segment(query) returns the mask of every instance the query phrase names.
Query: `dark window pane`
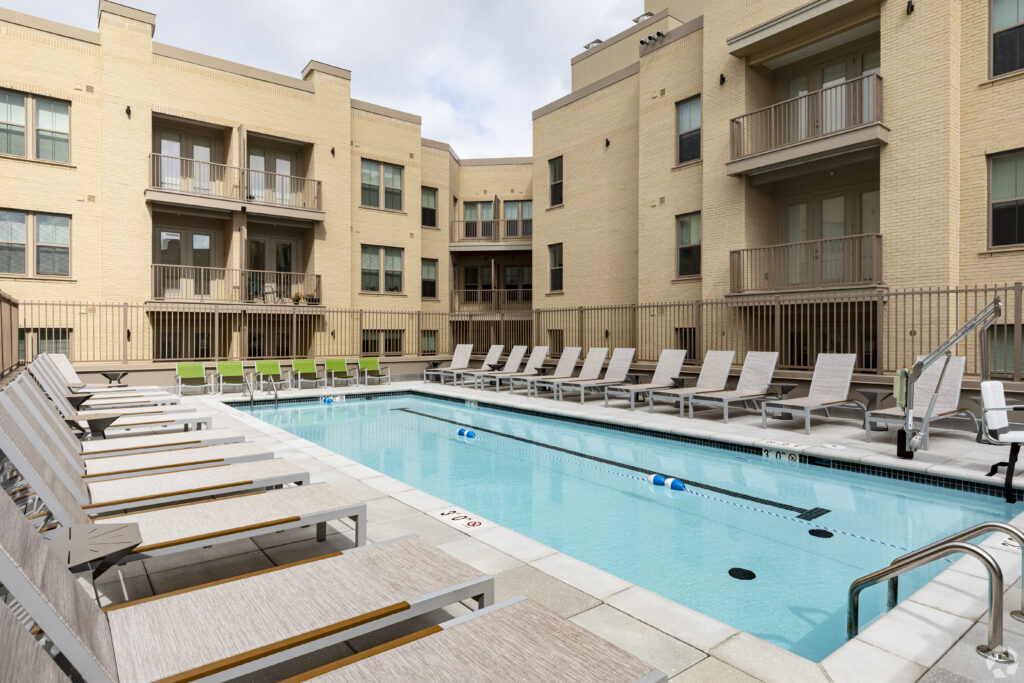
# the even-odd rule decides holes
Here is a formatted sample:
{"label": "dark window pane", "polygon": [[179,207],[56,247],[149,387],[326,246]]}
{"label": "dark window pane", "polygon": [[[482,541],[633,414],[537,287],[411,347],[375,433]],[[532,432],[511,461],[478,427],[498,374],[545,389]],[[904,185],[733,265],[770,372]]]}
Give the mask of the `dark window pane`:
{"label": "dark window pane", "polygon": [[362,184],[361,200],[361,204],[365,206],[379,207],[379,187],[377,186]]}
{"label": "dark window pane", "polygon": [[17,244],[6,244],[0,243],[0,272],[4,273],[25,274],[25,246]]}
{"label": "dark window pane", "polygon": [[422,207],[422,216],[421,225],[428,227],[436,227],[436,209],[434,208]]}
{"label": "dark window pane", "polygon": [[701,247],[698,245],[694,246],[679,247],[679,257],[678,276],[699,275],[701,264]]}
{"label": "dark window pane", "polygon": [[561,268],[551,270],[551,280],[550,287],[551,291],[561,291],[563,287],[563,272]]}
{"label": "dark window pane", "polygon": [[362,270],[361,277],[361,289],[364,291],[379,291],[379,271],[375,270]]}
{"label": "dark window pane", "polygon": [[1024,26],[1019,26],[1014,28],[994,34],[993,39],[993,75],[997,76],[1024,68]]}
{"label": "dark window pane", "polygon": [[65,247],[46,246],[40,245],[37,248],[37,254],[36,273],[42,275],[54,275],[65,276],[69,275],[69,249]]}
{"label": "dark window pane", "polygon": [[402,191],[399,189],[385,188],[385,208],[393,210],[402,210]]}
{"label": "dark window pane", "polygon": [[701,153],[700,136],[700,129],[679,135],[678,163],[682,163],[700,158]]}
{"label": "dark window pane", "polygon": [[1021,222],[1024,217],[1024,202],[1012,202],[994,205],[992,209],[992,246],[1003,246],[1021,243]]}
{"label": "dark window pane", "polygon": [[553,207],[563,203],[562,182],[551,184],[551,198],[550,203]]}
{"label": "dark window pane", "polygon": [[422,280],[422,291],[421,296],[424,298],[437,298],[437,285],[436,280]]}

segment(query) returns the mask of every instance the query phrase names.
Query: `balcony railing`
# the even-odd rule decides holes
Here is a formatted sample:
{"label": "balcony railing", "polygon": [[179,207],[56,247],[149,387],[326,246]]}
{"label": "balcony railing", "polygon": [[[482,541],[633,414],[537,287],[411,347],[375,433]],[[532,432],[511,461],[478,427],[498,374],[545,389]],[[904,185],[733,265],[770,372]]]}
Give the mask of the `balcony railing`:
{"label": "balcony railing", "polygon": [[480,242],[528,242],[532,240],[532,217],[530,218],[500,219],[456,220],[451,221],[451,243]]}
{"label": "balcony railing", "polygon": [[731,251],[730,256],[731,293],[782,291],[786,290],[878,284],[882,283],[882,237],[878,234],[866,234],[839,238],[808,241]]}
{"label": "balcony railing", "polygon": [[321,181],[307,178],[285,175],[154,153],[151,157],[151,171],[150,184],[152,188],[193,195],[232,199],[262,204],[318,210],[322,210]]}
{"label": "balcony railing", "polygon": [[532,309],[532,288],[520,288],[518,289],[466,289],[454,290],[453,295],[452,310],[459,312],[516,311],[526,311]]}
{"label": "balcony railing", "polygon": [[868,124],[882,122],[882,77],[877,74],[868,74],[855,79],[777,103],[731,120],[731,159],[736,160],[849,130]]}
{"label": "balcony railing", "polygon": [[292,302],[295,294],[300,294],[302,303],[314,305],[322,305],[321,278],[320,274],[235,269],[195,266],[152,264],[152,290],[154,299],[180,301],[243,302],[282,304]]}

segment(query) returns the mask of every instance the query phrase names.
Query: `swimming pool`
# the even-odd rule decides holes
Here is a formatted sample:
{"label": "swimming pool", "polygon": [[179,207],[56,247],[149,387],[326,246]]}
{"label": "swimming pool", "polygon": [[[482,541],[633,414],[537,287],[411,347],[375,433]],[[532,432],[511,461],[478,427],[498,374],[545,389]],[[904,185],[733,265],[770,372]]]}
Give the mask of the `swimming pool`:
{"label": "swimming pool", "polygon": [[[613,574],[817,662],[845,643],[846,596],[851,580],[882,567],[900,554],[982,521],[1009,521],[1021,506],[1006,504],[1001,498],[808,464],[769,460],[756,454],[414,395],[351,399],[336,404],[296,403],[247,409],[263,420]],[[935,563],[900,578],[901,597],[907,597],[948,564]],[[883,611],[886,590],[880,585],[862,594],[861,627]],[[648,472],[663,473],[686,481],[685,492],[649,484]],[[459,437],[458,428],[473,428],[476,438]],[[754,579],[734,578],[737,569],[754,573]]]}

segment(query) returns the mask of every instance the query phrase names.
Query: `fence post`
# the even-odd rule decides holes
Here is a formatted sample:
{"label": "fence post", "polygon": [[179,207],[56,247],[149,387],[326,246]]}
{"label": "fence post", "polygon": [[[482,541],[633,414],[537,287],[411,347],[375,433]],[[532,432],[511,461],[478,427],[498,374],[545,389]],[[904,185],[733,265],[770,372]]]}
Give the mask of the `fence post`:
{"label": "fence post", "polygon": [[295,358],[299,356],[296,352],[298,347],[297,342],[297,332],[298,310],[298,306],[293,306],[291,313],[291,329],[289,349],[291,358]]}
{"label": "fence post", "polygon": [[213,342],[212,347],[214,355],[214,359],[220,359],[219,327],[220,321],[220,314],[215,308],[213,311]]}
{"label": "fence post", "polygon": [[122,307],[122,365],[126,365],[128,356],[128,302],[123,302]]}
{"label": "fence post", "polygon": [[1022,302],[1024,299],[1024,283],[1018,281],[1014,283],[1014,305],[1013,328],[1013,346],[1014,350],[1013,355],[1013,367],[1014,381],[1020,382],[1022,378]]}
{"label": "fence post", "polygon": [[586,351],[589,347],[585,344],[584,337],[584,308],[581,306],[578,307],[578,345],[582,347]]}
{"label": "fence post", "polygon": [[781,356],[782,344],[781,315],[781,297],[777,294],[774,298],[773,307],[773,350]]}
{"label": "fence post", "polygon": [[875,314],[876,318],[875,329],[875,370],[877,374],[883,374],[885,367],[883,359],[885,350],[884,347],[886,338],[883,327],[884,323],[884,316],[883,312],[884,308],[885,296],[882,292],[876,292],[876,307]]}

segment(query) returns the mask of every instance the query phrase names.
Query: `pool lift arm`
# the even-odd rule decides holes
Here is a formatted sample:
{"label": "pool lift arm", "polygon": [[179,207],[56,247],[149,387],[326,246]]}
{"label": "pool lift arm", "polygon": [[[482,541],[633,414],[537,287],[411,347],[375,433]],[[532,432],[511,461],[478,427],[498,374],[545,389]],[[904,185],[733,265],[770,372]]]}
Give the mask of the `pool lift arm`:
{"label": "pool lift arm", "polygon": [[[936,362],[941,360],[943,364],[941,373],[933,391],[927,410],[921,422],[922,429],[928,424],[942,386],[953,348],[972,332],[979,331],[983,335],[1001,315],[1002,306],[1000,297],[996,296],[993,300],[977,313],[929,354],[917,362],[909,369],[903,368],[898,371],[894,380],[893,394],[899,407],[903,408],[904,414],[903,423],[897,434],[897,457],[910,460],[922,445],[924,440],[921,431],[915,428],[913,411],[915,383],[926,369]],[[983,380],[987,378],[988,371],[987,356],[987,339],[982,335],[979,346],[981,367],[980,373]]]}

